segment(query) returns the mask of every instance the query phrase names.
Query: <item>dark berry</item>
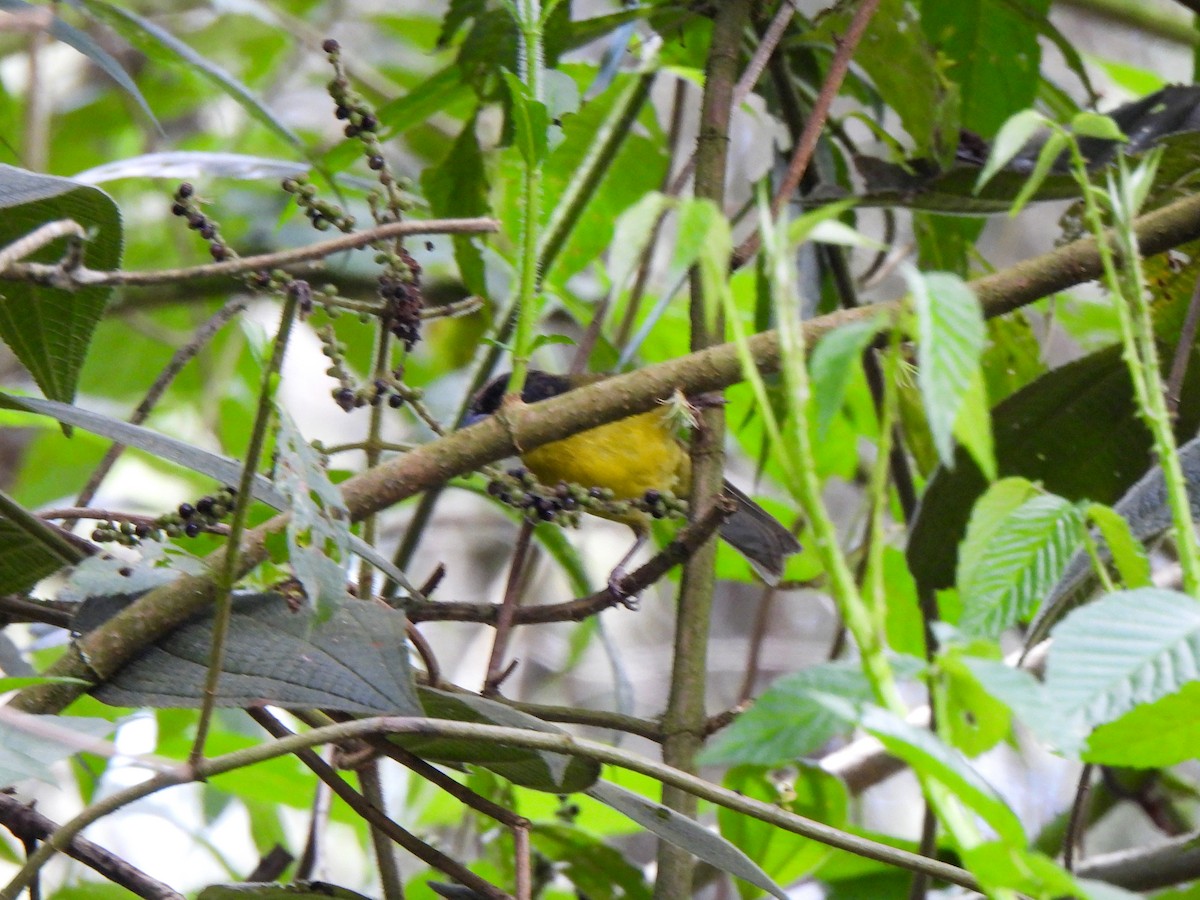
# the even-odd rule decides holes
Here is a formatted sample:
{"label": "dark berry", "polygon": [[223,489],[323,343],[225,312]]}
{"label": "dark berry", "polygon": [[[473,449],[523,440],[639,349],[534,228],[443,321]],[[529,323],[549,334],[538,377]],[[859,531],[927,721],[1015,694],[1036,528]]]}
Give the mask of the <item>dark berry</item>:
{"label": "dark berry", "polygon": [[592,487],[588,489],[588,496],[593,499],[603,499],[603,492],[601,488],[597,487]]}
{"label": "dark berry", "polygon": [[496,480],[488,481],[487,492],[490,496],[498,496],[504,492],[504,488],[501,482]]}
{"label": "dark berry", "polygon": [[210,254],[215,261],[224,261],[228,256],[228,249],[222,244],[214,242],[210,246]]}
{"label": "dark berry", "polygon": [[432,252],[434,249],[434,242],[428,239],[425,243],[425,247],[428,252]]}
{"label": "dark berry", "polygon": [[139,523],[135,529],[136,536],[143,539],[151,535],[152,528],[147,524],[143,523]]}
{"label": "dark berry", "polygon": [[214,499],[210,496],[204,496],[197,501],[195,505],[196,510],[202,514],[207,516],[212,514],[212,510]]}
{"label": "dark berry", "polygon": [[192,184],[187,182],[179,184],[175,195],[181,200],[185,200],[191,197],[194,193],[194,188]]}
{"label": "dark berry", "polygon": [[662,498],[661,492],[655,489],[648,489],[645,493],[643,498],[645,503],[649,505],[654,505],[660,502]]}
{"label": "dark berry", "polygon": [[339,42],[331,38],[323,41],[322,46],[323,51],[329,54],[337,53],[340,49]]}
{"label": "dark berry", "polygon": [[184,204],[177,202],[172,205],[171,210],[172,215],[177,216],[183,216],[187,214],[188,210]]}
{"label": "dark berry", "polygon": [[358,136],[361,131],[360,126],[351,123],[346,125],[344,131],[344,135],[348,138],[353,138]]}
{"label": "dark berry", "polygon": [[370,169],[378,171],[384,167],[385,163],[384,158],[377,154],[371,156],[368,160],[368,165]]}
{"label": "dark berry", "polygon": [[344,105],[338,105],[335,109],[335,117],[340,120],[345,120],[349,118],[351,114],[351,109]]}
{"label": "dark berry", "polygon": [[188,522],[184,528],[184,532],[188,538],[195,538],[201,531],[201,527],[199,523],[193,522]]}
{"label": "dark berry", "polygon": [[133,569],[129,567],[121,567],[118,571],[119,575],[126,578],[131,577],[133,573]]}
{"label": "dark berry", "polygon": [[190,519],[195,513],[195,508],[189,503],[180,503],[178,510],[178,514],[183,519]]}
{"label": "dark berry", "polygon": [[198,230],[201,237],[207,240],[211,240],[215,236],[216,232],[215,226],[210,222],[205,222]]}
{"label": "dark berry", "polygon": [[344,387],[338,389],[334,392],[333,397],[338,406],[347,412],[355,408],[355,399],[354,392],[348,388]]}
{"label": "dark berry", "polygon": [[194,230],[198,230],[206,224],[207,220],[203,215],[196,213],[191,213],[188,217],[188,227]]}
{"label": "dark berry", "polygon": [[375,131],[378,126],[378,120],[372,115],[363,115],[360,124],[360,126],[363,131],[371,132]]}
{"label": "dark berry", "polygon": [[402,397],[398,394],[394,394],[389,397],[388,402],[389,406],[394,409],[402,406],[404,401]]}

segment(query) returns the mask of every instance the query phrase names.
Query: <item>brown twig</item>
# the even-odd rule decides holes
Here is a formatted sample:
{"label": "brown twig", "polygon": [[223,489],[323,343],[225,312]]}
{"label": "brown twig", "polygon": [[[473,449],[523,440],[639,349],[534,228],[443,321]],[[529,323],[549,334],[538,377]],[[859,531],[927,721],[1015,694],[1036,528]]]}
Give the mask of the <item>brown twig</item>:
{"label": "brown twig", "polygon": [[[729,512],[723,504],[715,504],[704,515],[684,527],[670,544],[641,567],[627,574],[618,583],[620,597],[607,587],[588,596],[561,603],[520,607],[514,611],[512,621],[513,626],[570,621],[582,621],[608,608],[624,604],[622,598],[635,596],[657,581],[671,569],[685,560],[714,533]],[[454,621],[475,622],[497,627],[502,606],[487,604],[417,601],[405,607],[410,621]]]}
{"label": "brown twig", "polygon": [[1190,298],[1185,318],[1175,351],[1166,388],[1167,392],[1166,400],[1169,413],[1173,417],[1177,416],[1182,391],[1182,387],[1194,346],[1198,327],[1200,323],[1200,278],[1198,278]]}
{"label": "brown twig", "polygon": [[[311,749],[301,749],[294,754],[325,784],[370,825],[382,831],[393,841],[428,865],[448,875],[486,898],[493,900],[514,900],[510,895],[484,880],[453,859],[422,841],[403,828],[351,787],[330,765]],[[263,708],[250,708],[246,712],[274,738],[283,738],[293,734],[277,719]]]}
{"label": "brown twig", "polygon": [[[839,41],[828,72],[815,101],[804,129],[797,143],[786,172],[772,202],[773,219],[778,218],[784,206],[796,191],[814,153],[834,100],[839,93],[854,53],[881,0],[862,0],[856,10],[847,32]],[[733,268],[741,267],[757,250],[762,238],[756,229],[734,252]]]}
{"label": "brown twig", "polygon": [[[183,895],[165,884],[151,877],[121,858],[85,838],[76,835],[63,850],[67,855],[89,867],[110,881],[148,900],[183,900]],[[0,792],[0,823],[21,841],[42,841],[59,828],[58,824],[37,812],[31,804],[23,803],[10,792]]]}
{"label": "brown twig", "polygon": [[501,683],[511,673],[514,663],[505,665],[505,656],[514,621],[519,605],[531,544],[533,526],[528,521],[522,521],[511,562],[503,599],[498,609],[492,645],[482,692],[484,696],[491,696],[497,693]]}
{"label": "brown twig", "polygon": [[471,234],[495,232],[499,226],[495,220],[485,218],[410,220],[389,223],[294,249],[185,268],[142,271],[95,271],[82,266],[66,267],[61,264],[14,263],[0,270],[0,280],[25,281],[71,290],[92,286],[145,286],[210,277],[232,276],[256,271],[273,269],[324,258],[342,252],[361,248],[389,238],[426,234]]}

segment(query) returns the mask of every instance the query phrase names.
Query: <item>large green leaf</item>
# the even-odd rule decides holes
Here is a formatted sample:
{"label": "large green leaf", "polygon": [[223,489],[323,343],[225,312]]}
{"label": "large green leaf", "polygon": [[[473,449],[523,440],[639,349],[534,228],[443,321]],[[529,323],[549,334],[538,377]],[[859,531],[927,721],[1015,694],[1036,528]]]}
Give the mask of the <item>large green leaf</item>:
{"label": "large green leaf", "polygon": [[[294,611],[285,599],[276,594],[237,594],[225,647],[225,661],[216,697],[218,705],[240,707],[264,702],[287,708],[326,708],[355,713],[401,715],[422,715],[409,666],[404,614],[399,611],[368,601],[347,602],[325,622],[314,626],[310,615]],[[212,643],[213,619],[211,609],[205,610],[130,660],[109,680],[95,688],[94,695],[110,705],[197,708],[202,702]]]}
{"label": "large green leaf", "polygon": [[[27,368],[47,397],[68,402],[74,398],[81,365],[112,288],[88,287],[73,291],[9,280],[0,285],[0,336]],[[103,191],[62,178],[38,174],[0,164],[0,246],[6,245],[49,223],[69,218],[93,233],[83,246],[83,263],[92,269],[109,270],[119,266],[122,247],[121,216],[115,203]],[[62,258],[66,246],[65,239],[58,239],[23,260],[54,263]]]}
{"label": "large green leaf", "polygon": [[[423,757],[443,762],[480,765],[519,785],[537,790],[563,794],[584,790],[595,782],[601,772],[598,764],[585,758],[488,742],[414,735],[404,735],[391,738],[398,744]],[[555,726],[492,700],[468,693],[456,693],[423,687],[418,690],[424,714],[430,717],[454,721],[497,725],[557,734],[563,732]]]}
{"label": "large green leaf", "polygon": [[966,548],[973,536],[970,525],[957,580],[963,609],[959,624],[967,634],[994,637],[1017,621],[1027,619],[1057,580],[1083,538],[1083,520],[1078,508],[1062,498],[1052,495],[1032,496],[1007,514],[988,532],[986,544],[968,555]]}
{"label": "large green leaf", "polygon": [[1156,701],[1138,706],[1114,721],[1100,726],[1089,737],[1084,757],[1087,761],[1104,765],[1138,768],[1164,768],[1195,759],[1200,740],[1200,682],[1190,680],[1177,692],[1163,697]]}
{"label": "large green leaf", "polygon": [[1138,705],[1152,702],[1179,691],[1187,682],[1200,679],[1200,602],[1183,594],[1154,588],[1144,588],[1110,594],[1071,612],[1052,632],[1054,639],[1047,662],[1045,684],[1048,693],[1064,717],[1072,735],[1081,742],[1094,727],[1114,721]]}
{"label": "large green leaf", "polygon": [[[1150,437],[1136,413],[1128,373],[1117,346],[1111,346],[1051,371],[999,404],[992,413],[996,458],[999,476],[1019,475],[1066,499],[1114,503],[1151,466]],[[953,583],[958,550],[973,503],[986,487],[985,479],[967,453],[959,449],[953,470],[939,469],[927,487],[909,539],[907,555],[912,572],[923,590],[947,587]],[[1200,423],[1200,355],[1194,352],[1183,387],[1175,435],[1183,441],[1192,436]]]}
{"label": "large green leaf", "polygon": [[943,465],[954,466],[955,427],[976,383],[981,381],[980,363],[986,332],[978,300],[967,284],[957,276],[947,273],[919,273],[911,270],[906,276],[917,318],[918,346],[918,382],[934,443]]}
{"label": "large green leaf", "polygon": [[982,135],[992,135],[1009,115],[1032,104],[1036,93],[1041,55],[1037,31],[1032,18],[1046,15],[1050,0],[1021,0],[1020,7],[1009,0],[977,0],[968,4],[925,1],[921,3],[921,25],[936,50],[953,61],[944,74],[959,87],[961,96],[961,120],[962,126]]}
{"label": "large green leaf", "polygon": [[70,543],[63,534],[22,507],[0,491],[0,592],[19,592],[27,589],[46,576],[68,565],[78,562],[85,554],[80,548]]}

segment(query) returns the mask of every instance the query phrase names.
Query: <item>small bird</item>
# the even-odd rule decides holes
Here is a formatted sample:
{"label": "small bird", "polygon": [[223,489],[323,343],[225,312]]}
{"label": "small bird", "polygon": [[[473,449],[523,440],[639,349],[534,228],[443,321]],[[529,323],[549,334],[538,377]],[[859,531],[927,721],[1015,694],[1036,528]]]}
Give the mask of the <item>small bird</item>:
{"label": "small bird", "polygon": [[[553,485],[563,482],[608,489],[616,501],[645,498],[647,491],[668,491],[686,497],[691,484],[690,457],[677,436],[673,412],[667,407],[621,419],[521,453],[522,462],[542,484]],[[802,548],[793,534],[745,494],[725,480],[724,492],[737,506],[719,528],[719,536],[740,552],[765,582],[775,586],[782,576],[786,558]],[[529,370],[521,397],[528,405],[605,378],[597,375],[557,375],[538,370]],[[497,412],[509,385],[509,372],[492,379],[473,399],[466,424],[471,424]],[[628,525],[635,532],[636,542],[618,566],[610,583],[647,538],[651,517],[638,509],[625,514],[604,516]]]}

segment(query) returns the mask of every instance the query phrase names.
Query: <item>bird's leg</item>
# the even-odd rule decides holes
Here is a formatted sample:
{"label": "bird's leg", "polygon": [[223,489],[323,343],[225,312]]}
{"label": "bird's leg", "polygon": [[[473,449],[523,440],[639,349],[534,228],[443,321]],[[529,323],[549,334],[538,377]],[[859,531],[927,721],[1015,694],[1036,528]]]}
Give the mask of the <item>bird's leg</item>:
{"label": "bird's leg", "polygon": [[637,604],[637,594],[630,595],[621,585],[627,574],[627,565],[647,541],[648,532],[640,529],[635,529],[635,542],[612,570],[608,579],[608,589],[614,598],[630,609],[635,609]]}

